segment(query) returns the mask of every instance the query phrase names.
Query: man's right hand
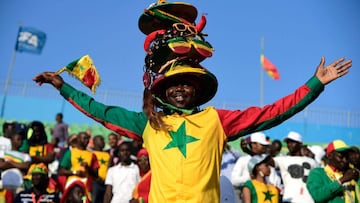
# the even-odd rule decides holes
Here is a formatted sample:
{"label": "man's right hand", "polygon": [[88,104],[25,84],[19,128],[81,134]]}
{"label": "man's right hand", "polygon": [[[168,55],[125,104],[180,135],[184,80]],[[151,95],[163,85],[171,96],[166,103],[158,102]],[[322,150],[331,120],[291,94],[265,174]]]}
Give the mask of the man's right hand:
{"label": "man's right hand", "polygon": [[348,169],[344,174],[339,180],[342,184],[348,182],[352,180],[357,180],[359,177],[359,172],[355,170],[357,169]]}
{"label": "man's right hand", "polygon": [[44,83],[48,83],[53,85],[56,89],[60,90],[64,82],[64,81],[61,76],[58,75],[53,72],[44,72],[34,77],[33,80],[34,81],[38,84],[41,85]]}

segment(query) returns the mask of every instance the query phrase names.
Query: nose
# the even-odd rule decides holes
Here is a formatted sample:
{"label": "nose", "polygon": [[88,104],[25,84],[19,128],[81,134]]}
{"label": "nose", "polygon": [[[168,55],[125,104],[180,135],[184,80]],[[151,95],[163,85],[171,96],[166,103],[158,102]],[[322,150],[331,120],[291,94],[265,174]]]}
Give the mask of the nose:
{"label": "nose", "polygon": [[183,91],[184,87],[185,86],[181,84],[177,84],[179,85],[175,86],[175,89],[178,91]]}
{"label": "nose", "polygon": [[347,161],[348,163],[348,158],[345,156],[343,156],[342,159],[342,161],[346,163]]}

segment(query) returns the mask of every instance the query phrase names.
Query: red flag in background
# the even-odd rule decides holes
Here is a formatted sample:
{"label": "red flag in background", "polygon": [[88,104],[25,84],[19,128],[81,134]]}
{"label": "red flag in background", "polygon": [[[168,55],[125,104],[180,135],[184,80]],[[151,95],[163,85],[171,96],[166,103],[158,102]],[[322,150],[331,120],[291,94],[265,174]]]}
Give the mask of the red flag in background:
{"label": "red flag in background", "polygon": [[264,56],[264,54],[261,54],[261,60],[260,58],[262,66],[269,76],[270,77],[273,79],[278,80],[280,79],[280,75],[278,70],[275,65]]}

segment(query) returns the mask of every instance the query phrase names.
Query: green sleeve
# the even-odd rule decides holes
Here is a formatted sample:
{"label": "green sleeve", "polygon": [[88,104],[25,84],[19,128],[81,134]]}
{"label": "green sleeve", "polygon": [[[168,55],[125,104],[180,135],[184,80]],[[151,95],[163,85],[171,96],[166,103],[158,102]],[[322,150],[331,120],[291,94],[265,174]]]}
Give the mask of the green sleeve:
{"label": "green sleeve", "polygon": [[312,77],[305,83],[308,87],[312,89],[312,92],[314,92],[314,95],[318,95],[323,91],[325,86],[323,85],[319,79],[315,76]]}
{"label": "green sleeve", "polygon": [[246,181],[242,187],[242,188],[246,187],[250,190],[251,196],[251,202],[258,202],[257,198],[256,189],[252,183],[252,182],[253,181],[250,180]]}
{"label": "green sleeve", "polygon": [[65,169],[70,170],[72,166],[71,165],[71,151],[70,149],[66,151],[63,156],[60,162],[60,167],[64,168]]}
{"label": "green sleeve", "polygon": [[67,100],[76,108],[89,117],[100,123],[109,129],[121,135],[129,137],[133,139],[137,139],[141,137],[144,129],[148,120],[146,115],[142,112],[138,112],[130,111],[124,108],[116,106],[108,106],[96,101],[88,95],[82,92],[77,90],[65,82],[60,89],[60,94]]}
{"label": "green sleeve", "polygon": [[338,183],[337,181],[333,181],[329,179],[329,178],[326,174],[323,168],[315,168],[311,170],[306,183],[307,188],[312,197],[315,201],[316,202],[329,202],[330,200],[334,200],[340,198],[341,198],[343,191],[343,186]]}
{"label": "green sleeve", "polygon": [[29,151],[29,146],[28,141],[24,139],[23,141],[22,139],[22,143],[19,149],[19,151],[26,153],[30,152]]}

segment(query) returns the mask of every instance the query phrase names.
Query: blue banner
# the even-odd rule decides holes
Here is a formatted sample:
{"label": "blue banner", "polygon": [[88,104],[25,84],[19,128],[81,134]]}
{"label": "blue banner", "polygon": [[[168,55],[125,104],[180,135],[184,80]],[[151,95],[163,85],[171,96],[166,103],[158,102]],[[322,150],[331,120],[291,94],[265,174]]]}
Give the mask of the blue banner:
{"label": "blue banner", "polygon": [[16,48],[15,46],[16,51],[23,52],[28,52],[38,54],[40,54],[45,44],[46,38],[46,34],[43,32],[33,28],[27,27],[20,27],[17,39]]}

